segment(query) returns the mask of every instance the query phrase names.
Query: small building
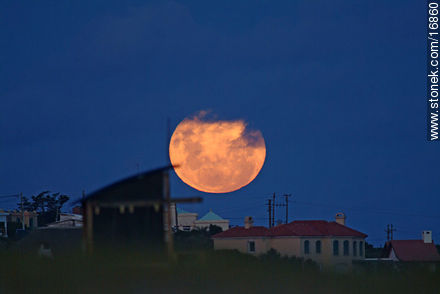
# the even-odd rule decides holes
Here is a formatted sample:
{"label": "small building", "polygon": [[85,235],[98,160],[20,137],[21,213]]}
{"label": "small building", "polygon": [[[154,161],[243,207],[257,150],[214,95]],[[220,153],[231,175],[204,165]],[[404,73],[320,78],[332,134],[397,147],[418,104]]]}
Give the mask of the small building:
{"label": "small building", "polygon": [[389,241],[385,244],[384,251],[384,255],[382,260],[390,260],[398,262],[440,262],[440,255],[433,241],[432,236],[432,231],[422,231],[422,240],[393,240]]}
{"label": "small building", "polygon": [[193,212],[189,212],[178,207],[177,208],[174,202],[172,205],[172,226],[175,230],[186,231],[191,231],[195,229],[195,221],[197,220],[198,214]]}
{"label": "small building", "polygon": [[81,221],[83,220],[83,216],[82,214],[68,213],[60,213],[59,218],[60,221],[69,220],[74,220]]}
{"label": "small building", "polygon": [[61,228],[68,227],[82,227],[83,225],[83,216],[81,215],[70,213],[61,213],[60,216],[60,220],[46,225],[48,227],[63,227]]}
{"label": "small building", "polygon": [[14,211],[8,211],[8,222],[21,223],[21,221],[24,215],[24,224],[26,229],[36,229],[38,226],[38,213],[34,211],[25,211],[24,210],[23,215],[21,211],[12,210]]}
{"label": "small building", "polygon": [[82,199],[82,204],[84,211],[84,227],[87,247],[91,250],[92,247],[103,246],[107,247],[134,246],[142,246],[154,248],[160,248],[164,247],[164,210],[163,205],[165,197],[165,187],[167,186],[168,174],[167,169],[159,169],[142,173],[120,181],[105,187]]}
{"label": "small building", "polygon": [[83,214],[83,210],[81,206],[76,206],[72,208],[72,214],[82,215]]}
{"label": "small building", "polygon": [[171,208],[172,221],[171,223],[173,228],[176,230],[185,231],[191,231],[195,229],[203,229],[208,228],[209,230],[210,225],[215,225],[219,227],[224,231],[229,229],[229,220],[224,219],[215,213],[211,210],[202,217],[203,218],[198,219],[198,213],[193,212],[189,212],[176,206],[173,202]]}
{"label": "small building", "polygon": [[162,251],[167,241],[169,253],[172,251],[172,237],[171,230],[165,228],[164,218],[167,217],[167,223],[171,223],[171,215],[164,213],[169,209],[171,201],[176,202],[200,202],[202,198],[188,198],[170,199],[169,180],[168,170],[173,166],[161,168],[138,174],[105,187],[89,195],[81,200],[84,213],[84,235],[87,247],[90,252],[94,247],[119,248],[124,247],[148,249]]}
{"label": "small building", "polygon": [[197,228],[201,229],[208,228],[208,230],[211,225],[214,225],[219,227],[224,231],[225,231],[229,229],[229,220],[224,219],[211,210],[207,213],[204,216],[198,220],[194,221],[194,226]]}
{"label": "small building", "polygon": [[321,265],[325,266],[329,265],[343,268],[351,266],[352,262],[356,260],[362,260],[365,256],[365,239],[367,235],[363,233],[345,226],[345,215],[341,214],[336,214],[337,221],[314,220],[304,221],[295,221],[270,228],[259,226],[253,226],[253,221],[251,217],[246,217],[244,227],[235,227],[223,232],[217,234],[212,237],[214,242],[214,249],[234,249],[244,253],[256,255],[262,254],[274,249],[284,256],[293,256],[306,259],[310,259]]}
{"label": "small building", "polygon": [[6,213],[8,212],[0,211],[0,237],[7,237],[7,216],[10,214]]}

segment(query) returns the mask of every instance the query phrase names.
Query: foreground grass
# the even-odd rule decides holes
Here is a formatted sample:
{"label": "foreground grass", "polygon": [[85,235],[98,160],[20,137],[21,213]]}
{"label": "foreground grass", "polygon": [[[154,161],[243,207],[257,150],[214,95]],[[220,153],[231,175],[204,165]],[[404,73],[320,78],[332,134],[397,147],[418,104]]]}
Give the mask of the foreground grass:
{"label": "foreground grass", "polygon": [[59,256],[53,259],[41,258],[6,251],[0,254],[1,261],[0,272],[0,293],[270,293],[382,293],[440,293],[440,273],[411,267],[398,271],[387,269],[372,269],[365,268],[347,273],[338,273],[327,271],[320,271],[312,264],[305,264],[297,260],[272,257],[257,258],[235,252],[220,252],[208,251],[181,255],[175,263],[168,263],[156,257],[152,257],[142,253],[120,253],[110,252],[88,256],[78,253]]}

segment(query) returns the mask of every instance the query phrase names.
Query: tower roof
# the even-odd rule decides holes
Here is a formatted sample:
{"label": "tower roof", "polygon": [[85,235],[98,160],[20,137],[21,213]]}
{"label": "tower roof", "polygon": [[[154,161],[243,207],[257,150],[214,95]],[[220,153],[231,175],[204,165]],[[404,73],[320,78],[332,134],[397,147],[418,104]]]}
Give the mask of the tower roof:
{"label": "tower roof", "polygon": [[199,221],[211,221],[226,220],[224,219],[210,210],[209,212],[205,214],[202,218],[199,219]]}

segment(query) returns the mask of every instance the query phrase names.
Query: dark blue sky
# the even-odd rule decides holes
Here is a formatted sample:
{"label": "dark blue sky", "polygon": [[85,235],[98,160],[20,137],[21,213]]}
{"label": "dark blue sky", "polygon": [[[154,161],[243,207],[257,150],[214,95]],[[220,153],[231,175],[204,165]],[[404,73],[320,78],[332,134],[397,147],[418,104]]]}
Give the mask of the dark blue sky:
{"label": "dark blue sky", "polygon": [[[203,214],[210,208],[239,225],[245,215],[253,215],[259,224],[266,224],[266,200],[272,192],[293,194],[290,212],[291,219],[331,219],[338,210],[346,211],[348,225],[369,234],[369,242],[380,244],[384,241],[386,224],[393,223],[397,229],[396,238],[420,238],[421,229],[432,229],[436,240],[440,240],[439,183],[440,145],[425,140],[426,116],[426,46],[425,1],[152,1],[67,1],[2,1],[0,5],[0,195],[21,192],[28,196],[47,189],[80,198],[82,189],[90,192],[113,181],[136,173],[138,163],[143,171],[166,164],[166,118],[170,117],[173,129],[184,117],[208,108],[224,119],[244,119],[262,132],[267,144],[267,160],[256,180],[246,187],[231,194],[218,195],[199,192],[185,185],[173,173],[172,192],[174,196],[204,196],[204,203],[184,207]],[[0,205],[9,209],[14,202],[2,199]],[[281,208],[277,217],[285,219]]]}

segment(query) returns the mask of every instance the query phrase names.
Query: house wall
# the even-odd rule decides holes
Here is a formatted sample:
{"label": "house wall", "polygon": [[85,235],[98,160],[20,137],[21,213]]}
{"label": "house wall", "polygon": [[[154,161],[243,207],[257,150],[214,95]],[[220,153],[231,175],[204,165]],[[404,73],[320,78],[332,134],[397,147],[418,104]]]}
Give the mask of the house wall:
{"label": "house wall", "polygon": [[[321,264],[328,265],[336,265],[351,266],[353,260],[357,260],[364,259],[365,255],[365,242],[362,238],[350,237],[324,237],[320,238],[302,238],[302,245],[303,249],[305,240],[310,240],[310,254],[304,254],[304,249],[302,252],[302,257],[311,259]],[[334,254],[333,247],[333,243],[336,239],[339,244],[339,253],[336,257]],[[315,247],[315,243],[317,240],[321,240],[321,254],[316,253]],[[348,241],[348,255],[344,255],[344,241]],[[356,242],[356,256],[353,255],[353,242]],[[359,253],[360,242],[362,242],[362,257]]]}
{"label": "house wall", "polygon": [[281,255],[294,256],[300,257],[302,252],[302,249],[300,239],[296,237],[281,237],[279,238],[272,238],[270,244],[270,248],[272,248],[279,252]]}
{"label": "house wall", "polygon": [[[293,237],[256,238],[214,238],[214,249],[236,249],[244,253],[248,253],[248,249],[247,245],[250,240],[255,241],[256,255],[265,253],[272,248],[276,250],[282,255],[291,257],[294,256],[312,260],[322,265],[340,266],[343,267],[351,266],[353,260],[359,260],[365,258],[365,242],[362,238],[350,237]],[[333,253],[333,243],[336,239],[339,243],[339,253],[336,257]],[[349,242],[348,251],[348,255],[344,255],[344,248],[343,242],[347,240]],[[316,241],[321,240],[321,253],[316,253]],[[309,253],[305,254],[305,241],[309,240]],[[353,242],[356,241],[357,255],[353,257]],[[359,256],[359,242],[362,241],[362,249],[363,255]]]}
{"label": "house wall", "polygon": [[[26,211],[24,213],[24,224],[26,228],[37,228],[38,226],[38,215],[39,214]],[[22,216],[20,212],[11,212],[8,217],[8,221],[13,222],[19,222],[20,224]]]}
{"label": "house wall", "polygon": [[390,259],[394,261],[399,261],[399,260],[396,255],[394,249],[392,248],[388,257]]}

